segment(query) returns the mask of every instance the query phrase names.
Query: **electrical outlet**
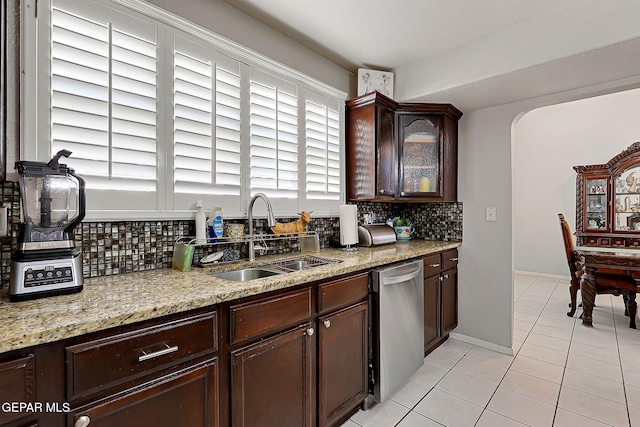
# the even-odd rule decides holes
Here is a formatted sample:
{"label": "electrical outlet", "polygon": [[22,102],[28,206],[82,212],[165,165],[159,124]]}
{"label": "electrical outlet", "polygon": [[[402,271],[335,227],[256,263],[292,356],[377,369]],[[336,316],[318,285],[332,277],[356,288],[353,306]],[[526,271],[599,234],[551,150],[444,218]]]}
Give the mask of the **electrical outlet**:
{"label": "electrical outlet", "polygon": [[495,207],[486,207],[485,220],[488,222],[496,222],[497,220],[497,208]]}

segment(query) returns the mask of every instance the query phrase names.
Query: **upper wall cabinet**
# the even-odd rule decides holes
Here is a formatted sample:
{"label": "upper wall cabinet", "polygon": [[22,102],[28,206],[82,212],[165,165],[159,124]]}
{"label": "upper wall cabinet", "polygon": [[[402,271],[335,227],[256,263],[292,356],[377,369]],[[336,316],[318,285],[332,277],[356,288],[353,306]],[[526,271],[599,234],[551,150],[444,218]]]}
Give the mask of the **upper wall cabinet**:
{"label": "upper wall cabinet", "polygon": [[457,123],[463,113],[450,104],[398,103],[379,93],[375,92],[346,101],[347,200],[368,201],[457,201]]}

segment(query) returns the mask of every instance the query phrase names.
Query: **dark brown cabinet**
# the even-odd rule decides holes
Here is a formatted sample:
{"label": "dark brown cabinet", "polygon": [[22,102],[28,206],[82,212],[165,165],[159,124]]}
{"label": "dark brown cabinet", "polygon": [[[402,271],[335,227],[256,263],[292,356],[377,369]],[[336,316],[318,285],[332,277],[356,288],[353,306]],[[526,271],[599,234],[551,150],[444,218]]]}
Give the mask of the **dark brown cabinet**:
{"label": "dark brown cabinet", "polygon": [[314,389],[315,347],[315,329],[311,322],[313,311],[311,286],[293,291],[277,292],[272,295],[250,298],[230,305],[230,344],[240,343],[240,346],[234,346],[230,354],[231,366],[231,425],[235,427],[263,425],[268,426],[292,425],[301,426],[312,426],[315,413],[314,406],[316,394]]}
{"label": "dark brown cabinet", "polygon": [[229,306],[231,383],[230,401],[232,426],[335,426],[355,411],[368,394],[368,273],[364,273],[304,287],[291,291],[282,291],[233,303]]}
{"label": "dark brown cabinet", "polygon": [[50,427],[122,427],[143,425],[198,427],[218,427],[220,418],[220,375],[218,314],[214,308],[210,307],[92,333],[27,349],[27,354],[20,351],[3,354],[0,358],[0,401],[30,404],[19,411],[0,411],[0,425],[4,427],[28,427],[40,425]]}
{"label": "dark brown cabinet", "polygon": [[368,302],[364,302],[319,318],[319,409],[319,426],[328,426],[345,415],[364,400],[368,393],[367,373],[368,337]]}
{"label": "dark brown cabinet", "polygon": [[576,233],[578,245],[614,247],[627,247],[634,248],[640,246],[640,142],[636,142],[604,164],[587,165],[575,166],[576,175]]}
{"label": "dark brown cabinet", "polygon": [[368,395],[368,305],[369,273],[362,273],[348,277],[323,283],[318,285],[318,311],[320,315],[318,319],[318,423],[320,427],[335,425],[353,412]]}
{"label": "dark brown cabinet", "polygon": [[457,123],[462,113],[450,104],[398,103],[379,93],[375,92],[347,101],[346,106],[347,196],[348,200],[377,201],[457,201]]}
{"label": "dark brown cabinet", "polygon": [[141,425],[183,427],[206,426],[218,427],[218,416],[216,395],[217,385],[217,367],[216,360],[211,360],[204,363],[164,376],[141,387],[111,396],[108,398],[74,410],[68,414],[67,427],[136,427]]}
{"label": "dark brown cabinet", "polygon": [[423,257],[424,269],[424,330],[425,356],[447,339],[449,334],[458,325],[458,294],[457,271],[458,256],[457,249],[455,249]]}
{"label": "dark brown cabinet", "polygon": [[232,374],[231,383],[232,423],[234,427],[247,426],[313,426],[315,393],[313,389],[314,349],[314,330],[310,322],[231,352]]}
{"label": "dark brown cabinet", "polygon": [[149,425],[166,425],[190,427],[218,427],[218,365],[216,356],[218,333],[216,311],[170,319],[148,326],[129,327],[124,331],[76,340],[64,346],[66,374],[66,399],[71,409],[66,418],[66,427],[79,427],[90,426],[115,427],[138,426],[142,420]]}
{"label": "dark brown cabinet", "polygon": [[[27,418],[32,414],[37,412],[36,404],[43,405],[43,402],[36,402],[35,398],[36,394],[36,381],[34,363],[34,355],[30,354],[23,357],[18,357],[0,363],[0,402],[3,406],[0,411],[0,425],[23,418]],[[26,421],[22,421],[27,425],[38,425]]]}

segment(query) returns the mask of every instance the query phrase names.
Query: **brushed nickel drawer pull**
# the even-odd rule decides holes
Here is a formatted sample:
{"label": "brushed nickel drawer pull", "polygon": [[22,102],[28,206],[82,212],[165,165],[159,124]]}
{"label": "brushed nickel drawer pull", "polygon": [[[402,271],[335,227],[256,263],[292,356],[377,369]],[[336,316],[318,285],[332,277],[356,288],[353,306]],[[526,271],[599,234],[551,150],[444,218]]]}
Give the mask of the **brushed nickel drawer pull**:
{"label": "brushed nickel drawer pull", "polygon": [[435,268],[440,267],[440,264],[438,263],[436,264],[429,264],[429,267]]}
{"label": "brushed nickel drawer pull", "polygon": [[139,356],[138,361],[140,362],[144,361],[164,355],[174,352],[178,350],[178,346],[169,347],[167,344],[165,344],[166,348],[155,352],[149,353],[147,353],[143,350],[142,349],[143,355]]}
{"label": "brushed nickel drawer pull", "polygon": [[458,257],[453,257],[455,258],[450,258],[450,261],[454,261],[454,262],[458,261]]}

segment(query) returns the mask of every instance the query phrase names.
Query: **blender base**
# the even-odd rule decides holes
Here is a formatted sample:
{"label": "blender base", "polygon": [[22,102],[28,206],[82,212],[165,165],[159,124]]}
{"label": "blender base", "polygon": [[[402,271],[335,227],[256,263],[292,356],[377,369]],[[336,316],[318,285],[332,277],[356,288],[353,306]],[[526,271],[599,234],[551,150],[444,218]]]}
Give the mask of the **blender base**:
{"label": "blender base", "polygon": [[17,251],[12,255],[9,295],[11,301],[21,301],[57,295],[71,294],[81,292],[83,288],[82,263],[82,257],[79,250],[75,249],[63,255],[58,253],[55,257],[49,252],[26,253]]}

